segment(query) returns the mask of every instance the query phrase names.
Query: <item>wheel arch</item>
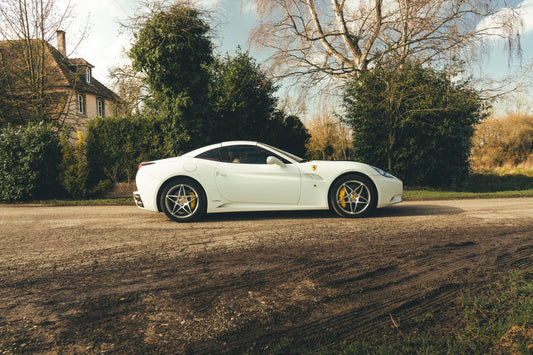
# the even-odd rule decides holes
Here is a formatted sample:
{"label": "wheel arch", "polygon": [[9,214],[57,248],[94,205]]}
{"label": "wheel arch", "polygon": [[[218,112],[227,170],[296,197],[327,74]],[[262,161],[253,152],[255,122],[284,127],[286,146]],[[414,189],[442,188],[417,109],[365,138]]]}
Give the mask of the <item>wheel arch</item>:
{"label": "wheel arch", "polygon": [[359,171],[349,171],[343,173],[335,178],[331,183],[329,187],[327,192],[327,196],[328,208],[332,208],[330,199],[329,197],[331,193],[331,191],[333,187],[337,182],[338,181],[346,176],[353,175],[359,176],[367,179],[372,183],[371,187],[376,195],[377,198],[376,201],[379,201],[379,193],[377,187],[375,183],[371,177]]}
{"label": "wheel arch", "polygon": [[183,179],[189,180],[194,182],[200,186],[201,190],[200,192],[202,193],[204,198],[206,202],[205,210],[207,210],[207,196],[204,188],[201,183],[197,180],[189,176],[185,175],[178,175],[167,178],[162,184],[161,184],[158,190],[156,198],[157,208],[158,212],[163,212],[163,211],[160,200],[161,199],[161,195],[166,186],[176,180]]}

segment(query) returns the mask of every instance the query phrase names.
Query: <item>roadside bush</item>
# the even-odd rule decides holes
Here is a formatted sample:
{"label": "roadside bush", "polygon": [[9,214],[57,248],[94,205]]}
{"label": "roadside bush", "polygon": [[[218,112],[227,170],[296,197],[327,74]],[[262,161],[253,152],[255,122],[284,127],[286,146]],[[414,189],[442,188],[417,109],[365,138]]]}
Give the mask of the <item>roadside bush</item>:
{"label": "roadside bush", "polygon": [[0,131],[0,201],[14,201],[27,200],[31,198],[45,198],[55,196],[60,190],[58,182],[58,167],[61,161],[61,147],[58,133],[50,125],[42,123],[18,127],[8,127]]}
{"label": "roadside bush", "polygon": [[472,155],[471,159],[473,167],[478,168],[513,167],[517,166],[528,168],[533,166],[533,116],[519,115],[509,115],[505,117],[487,119],[477,126],[473,139]]}
{"label": "roadside bush", "polygon": [[459,186],[459,190],[464,191],[480,193],[486,192],[507,191],[526,190],[533,189],[533,176],[528,176],[527,172],[511,174],[498,174],[494,172],[485,172],[481,173],[473,173]]}
{"label": "roadside bush", "polygon": [[165,151],[164,138],[162,131],[162,121],[144,117],[125,117],[123,118],[98,118],[89,122],[87,137],[87,162],[89,170],[88,180],[91,185],[102,186],[106,185],[105,180],[109,180],[115,183],[122,181],[131,182],[134,178],[139,162],[164,158],[168,156]]}
{"label": "roadside bush", "polygon": [[88,195],[88,178],[89,172],[86,157],[86,147],[82,133],[78,130],[77,137],[77,141],[73,147],[69,141],[69,138],[67,134],[61,136],[62,161],[60,167],[59,180],[61,184],[70,197],[77,199],[87,197]]}

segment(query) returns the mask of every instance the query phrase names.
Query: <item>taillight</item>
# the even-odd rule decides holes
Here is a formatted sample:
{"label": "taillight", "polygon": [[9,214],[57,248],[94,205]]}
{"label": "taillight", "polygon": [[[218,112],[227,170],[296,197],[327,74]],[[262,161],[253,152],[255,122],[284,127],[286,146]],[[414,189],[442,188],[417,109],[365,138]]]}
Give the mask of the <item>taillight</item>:
{"label": "taillight", "polygon": [[143,162],[139,164],[138,169],[138,171],[141,167],[151,165],[156,163],[153,162]]}

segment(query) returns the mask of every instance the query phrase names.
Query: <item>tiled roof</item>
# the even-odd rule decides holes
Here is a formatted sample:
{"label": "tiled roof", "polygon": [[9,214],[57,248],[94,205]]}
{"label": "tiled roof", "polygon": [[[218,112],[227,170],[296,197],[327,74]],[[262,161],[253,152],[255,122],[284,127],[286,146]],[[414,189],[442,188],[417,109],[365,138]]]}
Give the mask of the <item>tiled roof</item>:
{"label": "tiled roof", "polygon": [[[90,93],[100,97],[114,101],[120,101],[120,97],[92,76],[90,84],[84,80],[85,70],[86,67],[95,68],[91,64],[81,58],[75,58],[71,59],[66,57],[50,44],[44,41],[45,53],[47,62],[54,62],[58,65],[50,65],[47,67],[46,74],[47,87],[53,90],[62,90],[72,88],[79,92],[86,93]],[[22,41],[0,41],[0,52],[4,57],[4,59],[13,61],[20,60],[17,56],[22,56]],[[12,85],[23,88],[25,83],[17,83],[17,80],[24,80],[11,75],[9,79]],[[35,45],[43,43],[38,40],[32,40]]]}
{"label": "tiled roof", "polygon": [[105,98],[116,101],[121,100],[115,93],[93,77],[91,78],[91,82],[87,83],[83,78],[85,71],[85,67],[95,68],[94,66],[81,58],[70,59],[64,56],[56,49],[52,46],[48,44],[48,48],[50,53],[68,81],[71,87],[80,92],[89,93]]}
{"label": "tiled roof", "polygon": [[82,58],[67,58],[67,64],[72,66],[76,66],[81,65],[88,66],[92,68],[94,68],[94,66]]}

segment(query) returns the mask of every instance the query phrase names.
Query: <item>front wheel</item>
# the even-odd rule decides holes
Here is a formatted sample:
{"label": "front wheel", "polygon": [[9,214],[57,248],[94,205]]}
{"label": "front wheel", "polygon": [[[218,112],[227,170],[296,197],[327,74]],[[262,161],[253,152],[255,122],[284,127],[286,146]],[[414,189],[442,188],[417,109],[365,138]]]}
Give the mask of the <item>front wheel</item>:
{"label": "front wheel", "polygon": [[357,175],[348,175],[340,178],[333,183],[329,193],[329,200],[331,208],[339,215],[343,217],[363,217],[368,215],[376,208],[377,202],[377,193],[372,182],[368,178]]}
{"label": "front wheel", "polygon": [[205,212],[206,206],[206,199],[201,186],[193,180],[187,179],[176,179],[167,184],[163,189],[160,198],[160,204],[165,215],[172,220],[179,222],[187,222],[197,220]]}

